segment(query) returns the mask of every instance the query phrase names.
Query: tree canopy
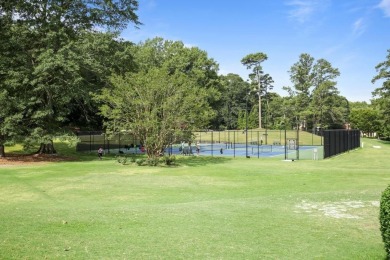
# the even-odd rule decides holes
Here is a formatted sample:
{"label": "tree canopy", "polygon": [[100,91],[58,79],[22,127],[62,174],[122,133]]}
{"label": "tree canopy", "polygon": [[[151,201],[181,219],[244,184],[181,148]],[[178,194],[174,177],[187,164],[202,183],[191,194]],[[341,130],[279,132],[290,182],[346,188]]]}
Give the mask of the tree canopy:
{"label": "tree canopy", "polygon": [[[2,117],[5,119],[0,121],[0,156],[4,156],[4,144],[14,139],[23,137],[26,142],[41,142],[40,152],[56,152],[51,144],[52,137],[61,133],[69,115],[78,110],[87,113],[85,108],[91,105],[89,91],[93,88],[105,86],[106,80],[117,63],[113,59],[107,62],[114,50],[102,50],[111,46],[116,34],[104,35],[93,30],[101,28],[108,30],[119,30],[130,22],[140,26],[136,12],[139,2],[131,0],[106,1],[94,0],[90,1],[52,0],[33,0],[29,1],[11,0],[0,2],[1,45],[0,50],[0,76],[1,98],[8,100],[3,104]],[[103,47],[96,44],[105,40]],[[104,51],[105,57],[100,56]]]}
{"label": "tree canopy", "polygon": [[294,64],[290,70],[290,77],[293,87],[285,87],[294,103],[294,112],[293,116],[297,119],[306,127],[312,128],[315,127],[328,128],[341,127],[346,121],[345,115],[347,114],[348,107],[348,103],[344,97],[339,96],[339,92],[336,86],[337,82],[335,80],[340,74],[338,69],[332,67],[331,63],[324,59],[320,59],[316,61],[313,57],[308,54],[304,53],[299,56],[299,61]]}
{"label": "tree canopy", "polygon": [[[103,89],[102,94],[98,96],[98,100],[103,103],[101,110],[102,115],[106,118],[106,126],[109,131],[114,132],[122,130],[130,132],[140,140],[146,147],[149,157],[157,157],[169,144],[182,138],[189,139],[192,130],[208,127],[210,121],[215,114],[211,108],[211,104],[219,99],[219,84],[217,72],[218,66],[212,59],[208,58],[206,52],[202,51],[197,48],[186,48],[182,42],[167,41],[160,38],[155,38],[133,47],[134,59],[137,65],[135,71],[127,73],[123,76],[116,74],[111,78],[112,87]],[[181,132],[188,132],[189,136],[183,137]]]}
{"label": "tree canopy", "polygon": [[119,76],[114,76],[110,79],[114,87],[104,89],[99,98],[104,104],[101,109],[102,114],[108,119],[107,128],[113,132],[124,131],[132,133],[141,143],[145,145],[149,157],[157,157],[173,142],[181,141],[181,133],[187,131],[193,131],[205,126],[213,114],[207,102],[207,91],[189,76],[182,72],[177,71],[173,73],[164,68],[151,68],[150,70],[127,74],[123,77]]}

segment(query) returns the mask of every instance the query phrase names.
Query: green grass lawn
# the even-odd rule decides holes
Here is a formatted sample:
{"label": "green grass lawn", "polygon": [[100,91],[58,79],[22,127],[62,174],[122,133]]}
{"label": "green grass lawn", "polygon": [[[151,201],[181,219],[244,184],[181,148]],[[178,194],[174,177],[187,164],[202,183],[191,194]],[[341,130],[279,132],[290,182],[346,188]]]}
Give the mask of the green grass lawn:
{"label": "green grass lawn", "polygon": [[[118,164],[113,157],[106,157],[100,162],[96,156],[79,154],[81,161],[53,163],[47,165],[0,167],[0,259],[57,259],[61,258],[78,259],[385,259],[385,253],[379,229],[379,201],[382,192],[390,182],[390,144],[373,140],[363,139],[365,147],[330,159],[315,161],[307,160],[288,162],[273,158],[268,159],[213,157],[178,157],[178,167],[153,167]],[[64,148],[58,147],[60,154]]]}

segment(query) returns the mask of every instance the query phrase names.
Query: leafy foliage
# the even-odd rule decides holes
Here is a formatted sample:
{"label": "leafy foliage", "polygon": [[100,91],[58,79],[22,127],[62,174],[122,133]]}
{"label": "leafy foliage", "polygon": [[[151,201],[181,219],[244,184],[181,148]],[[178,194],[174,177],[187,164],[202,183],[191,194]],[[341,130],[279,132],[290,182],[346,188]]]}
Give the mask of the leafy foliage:
{"label": "leafy foliage", "polygon": [[380,221],[380,229],[382,237],[383,243],[384,241],[384,246],[388,257],[390,257],[390,186],[388,186],[382,194],[380,204],[380,213],[379,217]]}
{"label": "leafy foliage", "polygon": [[128,73],[125,77],[117,76],[112,77],[111,81],[114,86],[110,89],[104,89],[102,93],[98,98],[104,104],[101,109],[103,115],[110,120],[107,123],[107,128],[114,132],[120,130],[124,130],[132,132],[146,148],[149,157],[158,157],[161,153],[176,137],[176,132],[186,130],[190,131],[200,128],[211,118],[213,114],[207,102],[207,93],[190,78],[185,74],[181,72],[170,73],[164,69],[154,68],[146,72],[132,73]]}
{"label": "leafy foliage", "polygon": [[138,21],[138,17],[135,12],[138,8],[138,1],[134,0],[43,0],[31,0],[27,1],[21,0],[9,0],[7,1],[2,1],[0,5],[0,13],[4,13],[13,15],[17,15],[19,22],[27,23],[30,27],[43,28],[50,30],[55,31],[56,27],[64,28],[70,32],[76,32],[82,30],[89,30],[97,26],[116,29],[122,29],[126,27],[129,22],[134,22],[136,26],[142,24]]}
{"label": "leafy foliage", "polygon": [[246,95],[246,91],[248,88],[248,83],[243,80],[239,75],[235,74],[229,74],[225,76],[224,75],[220,76],[221,82],[221,100],[220,109],[216,112],[218,112],[218,118],[220,118],[220,125],[224,125],[224,128],[229,129],[233,129],[242,128],[242,124],[239,124],[239,120],[242,119],[242,111],[245,111],[246,107],[245,101]]}
{"label": "leafy foliage", "polygon": [[384,136],[386,138],[390,138],[390,48],[389,50],[385,61],[380,63],[375,67],[378,73],[372,80],[373,84],[378,81],[382,81],[382,86],[378,88],[373,92],[373,96],[376,98],[374,101],[380,111],[382,124],[380,130],[378,131],[380,135]]}
{"label": "leafy foliage", "polygon": [[262,68],[261,63],[268,59],[268,56],[265,54],[260,52],[260,53],[249,54],[243,58],[242,57],[241,63],[247,67],[247,69],[252,69],[252,73],[248,76],[252,80],[251,84],[255,86],[254,89],[257,94],[258,98],[258,127],[261,128],[263,127],[262,120],[263,115],[262,114],[262,97],[267,94],[268,90],[272,89],[273,87],[271,84],[274,82],[272,78],[269,74],[264,74]]}
{"label": "leafy foliage", "polygon": [[371,134],[375,132],[380,131],[380,125],[381,125],[379,112],[371,107],[366,107],[368,108],[353,109],[351,112],[350,119],[351,125],[352,123],[353,128],[359,129],[370,136]]}
{"label": "leafy foliage", "polygon": [[299,56],[299,61],[292,66],[290,70],[290,77],[293,87],[285,87],[284,89],[288,91],[293,104],[293,112],[292,116],[301,122],[305,121],[305,126],[311,128],[319,126],[323,128],[340,128],[347,120],[347,116],[349,112],[349,108],[348,101],[343,97],[339,96],[339,92],[336,87],[337,82],[333,80],[341,74],[338,69],[332,67],[331,63],[324,59],[320,59],[316,61],[313,57],[308,54],[304,53]]}
{"label": "leafy foliage", "polygon": [[[115,34],[93,33],[96,28],[111,30],[121,29],[130,22],[140,26],[136,13],[138,2],[134,0],[123,0],[109,1],[95,0],[91,1],[79,0],[27,1],[12,0],[0,2],[0,23],[2,29],[0,35],[0,100],[6,100],[2,105],[2,111],[0,115],[0,146],[18,137],[27,137],[29,142],[46,142],[42,144],[51,144],[54,136],[58,136],[63,130],[63,126],[71,120],[76,119],[73,115],[82,114],[82,121],[89,121],[92,116],[90,112],[95,105],[91,102],[90,93],[95,87],[100,88],[106,85],[111,71],[115,71],[121,59],[115,62],[113,53],[118,52],[114,47],[125,47],[119,43],[115,45]],[[121,48],[121,57],[125,53]],[[113,68],[107,65],[113,63]]]}
{"label": "leafy foliage", "polygon": [[139,158],[135,160],[135,163],[139,166],[145,165],[144,164],[146,160],[145,159],[145,158]]}
{"label": "leafy foliage", "polygon": [[161,158],[161,162],[168,166],[174,165],[176,162],[176,157],[173,155],[165,155]]}
{"label": "leafy foliage", "polygon": [[[116,73],[111,78],[110,83],[113,87],[103,89],[97,100],[102,103],[101,114],[107,119],[105,124],[108,131],[113,132],[122,130],[132,132],[145,147],[149,158],[159,157],[169,144],[184,137],[178,134],[184,131],[190,134],[193,130],[206,127],[214,115],[211,105],[216,103],[219,98],[219,85],[217,72],[218,66],[213,60],[208,58],[206,53],[196,48],[186,48],[182,42],[165,41],[159,37],[139,44],[132,49],[136,66],[135,72],[131,72],[123,74]],[[190,136],[185,138],[191,140]]]}
{"label": "leafy foliage", "polygon": [[117,162],[123,165],[126,165],[128,161],[129,158],[127,156],[121,155],[117,155],[116,158]]}

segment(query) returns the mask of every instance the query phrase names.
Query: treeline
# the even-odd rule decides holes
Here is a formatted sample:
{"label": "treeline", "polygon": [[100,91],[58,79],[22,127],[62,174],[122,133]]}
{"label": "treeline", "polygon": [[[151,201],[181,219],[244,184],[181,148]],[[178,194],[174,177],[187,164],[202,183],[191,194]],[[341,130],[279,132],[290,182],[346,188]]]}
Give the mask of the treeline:
{"label": "treeline", "polygon": [[372,81],[383,80],[383,86],[374,92],[371,104],[363,102],[350,102],[337,91],[337,78],[341,72],[324,59],[317,59],[305,53],[300,55],[289,71],[292,85],[285,87],[286,96],[281,96],[272,91],[273,77],[263,70],[261,65],[269,58],[262,52],[246,55],[241,61],[248,69],[248,81],[236,74],[218,75],[218,62],[209,57],[206,51],[193,47],[186,47],[182,42],[156,38],[136,44],[119,38],[120,31],[130,23],[136,27],[141,24],[136,14],[138,3],[134,0],[100,1],[70,0],[32,1],[11,0],[0,2],[0,156],[4,156],[4,144],[22,140],[26,145],[42,144],[38,152],[55,152],[52,142],[54,136],[67,136],[76,129],[89,130],[104,129],[108,132],[131,131],[148,147],[149,156],[158,155],[171,138],[184,130],[209,129],[217,130],[255,128],[279,129],[300,127],[306,129],[343,128],[347,127],[358,128],[367,133],[375,132],[384,137],[389,137],[389,96],[390,82],[389,77],[390,53],[385,61],[377,66],[378,74]]}

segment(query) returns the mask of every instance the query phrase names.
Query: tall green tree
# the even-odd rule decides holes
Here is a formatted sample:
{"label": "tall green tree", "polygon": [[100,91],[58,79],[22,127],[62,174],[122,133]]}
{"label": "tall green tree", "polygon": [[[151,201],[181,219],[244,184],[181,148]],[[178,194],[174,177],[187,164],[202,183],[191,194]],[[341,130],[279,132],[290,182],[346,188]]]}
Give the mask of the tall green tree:
{"label": "tall green tree", "polygon": [[186,131],[191,132],[197,129],[204,127],[213,115],[213,113],[207,101],[208,94],[206,89],[197,82],[197,80],[183,72],[178,71],[172,72],[165,68],[154,67],[147,70],[134,73],[129,73],[124,76],[113,76],[111,80],[113,88],[105,88],[99,98],[104,104],[101,109],[101,113],[108,119],[107,124],[108,130],[112,132],[125,131],[131,132],[145,147],[149,158],[155,158],[161,155],[164,150],[173,142],[181,141],[181,132]]}
{"label": "tall green tree", "polygon": [[23,106],[15,96],[15,89],[8,82],[8,71],[11,66],[14,66],[23,62],[24,58],[22,53],[14,52],[14,50],[18,50],[17,46],[17,42],[6,40],[11,38],[14,32],[12,29],[13,20],[11,15],[3,14],[0,18],[0,92],[0,102],[1,106],[0,113],[0,157],[5,156],[5,152],[4,145],[8,142],[14,141],[20,132],[18,125],[21,125],[22,115],[14,112],[19,109],[19,106]]}
{"label": "tall green tree", "polygon": [[71,111],[62,125],[96,129],[102,129],[102,117],[97,113],[99,104],[93,98],[93,93],[97,93],[102,89],[111,85],[109,78],[113,73],[120,75],[124,75],[127,71],[134,71],[136,67],[133,56],[133,52],[134,44],[116,39],[116,34],[93,32],[85,32],[74,44],[72,48],[77,53],[79,58],[77,62],[80,75],[81,75],[79,85],[78,95],[73,98],[69,105]]}
{"label": "tall green tree", "polygon": [[365,134],[370,137],[374,136],[374,133],[380,131],[381,124],[380,119],[380,115],[379,111],[372,108],[373,107],[368,107],[366,108],[358,108],[352,109],[350,117],[350,121],[352,128],[358,129],[360,130]]}
{"label": "tall green tree", "polygon": [[299,61],[292,66],[289,71],[290,75],[290,79],[293,85],[293,88],[285,87],[285,89],[290,93],[290,97],[294,99],[295,103],[294,117],[298,116],[303,118],[307,117],[310,113],[308,109],[311,102],[311,94],[314,84],[313,80],[314,76],[313,69],[315,59],[308,54],[304,53],[299,56]]}
{"label": "tall green tree", "polygon": [[221,109],[217,110],[218,116],[221,120],[221,124],[227,129],[235,129],[239,128],[238,123],[239,116],[241,111],[244,111],[246,106],[245,102],[246,96],[246,92],[249,88],[249,84],[245,81],[238,75],[229,73],[230,74],[220,76],[221,86],[222,86],[221,93]]}
{"label": "tall green tree", "polygon": [[194,47],[186,47],[181,41],[170,41],[159,38],[154,38],[141,43],[132,48],[136,66],[134,72],[123,75],[116,74],[111,81],[111,87],[103,89],[102,94],[98,96],[98,100],[104,104],[101,108],[101,114],[106,118],[105,125],[108,131],[113,132],[122,131],[129,131],[145,145],[149,158],[158,157],[164,149],[173,141],[179,141],[182,136],[178,133],[185,131],[190,135],[193,130],[203,128],[209,128],[211,119],[215,118],[211,106],[218,104],[221,94],[218,73],[218,64],[207,56],[206,52]]}
{"label": "tall green tree", "polygon": [[[0,22],[2,26],[0,56],[0,83],[1,89],[5,90],[9,100],[17,100],[18,104],[10,102],[5,103],[6,108],[0,124],[1,139],[0,146],[16,134],[41,143],[40,152],[56,152],[51,144],[52,137],[62,131],[62,127],[69,114],[75,111],[75,104],[85,104],[89,102],[76,102],[82,98],[88,99],[90,89],[86,87],[98,82],[103,82],[105,78],[99,78],[103,74],[92,63],[98,64],[97,56],[86,57],[80,46],[81,38],[95,29],[104,30],[117,30],[121,29],[130,22],[139,25],[138,17],[135,13],[139,2],[131,0],[106,1],[100,0],[87,1],[79,0],[34,0],[28,1],[12,0],[0,2]],[[6,123],[13,118],[17,118],[22,124]],[[18,125],[18,129],[10,129],[13,125]]]}
{"label": "tall green tree", "polygon": [[272,89],[272,85],[273,81],[271,76],[268,74],[264,75],[261,64],[269,57],[265,54],[260,52],[258,53],[254,53],[246,55],[245,57],[241,59],[241,63],[249,69],[253,70],[249,78],[252,80],[253,84],[257,85],[256,90],[258,97],[258,126],[261,130],[262,126],[262,96],[270,89]]}
{"label": "tall green tree", "polygon": [[10,15],[19,23],[27,24],[29,28],[33,27],[41,33],[53,31],[59,29],[66,31],[66,34],[73,34],[83,30],[89,30],[95,28],[112,29],[117,30],[124,29],[130,21],[137,26],[141,24],[136,13],[138,6],[138,1],[134,0],[31,0],[27,1],[23,0],[9,0],[0,2],[0,14],[8,16]]}
{"label": "tall green tree", "polygon": [[160,37],[146,40],[137,45],[135,51],[135,61],[138,65],[139,70],[146,71],[154,67],[164,68],[172,74],[178,71],[183,73],[195,79],[199,85],[209,90],[210,94],[209,100],[212,100],[220,96],[213,97],[218,91],[214,93],[211,91],[219,90],[219,80],[218,73],[219,67],[215,60],[209,58],[207,52],[195,47],[186,47],[182,41],[176,41],[166,40]]}
{"label": "tall green tree", "polygon": [[345,111],[348,111],[348,102],[340,102],[345,99],[339,95],[339,92],[336,86],[337,82],[335,80],[340,74],[337,68],[333,68],[330,62],[323,59],[316,60],[308,54],[300,54],[299,61],[292,66],[290,70],[290,77],[293,87],[285,87],[284,89],[288,91],[291,97],[294,101],[294,112],[292,116],[303,122],[307,122],[308,127],[317,127],[315,126],[328,127],[338,125],[345,120]]}
{"label": "tall green tree", "polygon": [[[220,79],[218,75],[218,65],[215,60],[209,58],[207,52],[204,51],[196,47],[186,47],[183,42],[167,40],[157,37],[142,42],[136,46],[134,54],[136,64],[138,65],[138,71],[147,71],[154,68],[162,68],[172,74],[179,72],[183,73],[193,79],[198,85],[206,90],[207,94],[207,101],[215,111],[220,110],[222,105],[220,101],[221,97],[221,88]],[[220,122],[218,117],[214,117],[209,123],[208,128],[217,128]]]}
{"label": "tall green tree", "polygon": [[267,128],[272,129],[284,129],[282,128],[282,124],[284,121],[284,106],[285,108],[284,100],[288,98],[289,97],[281,97],[278,93],[268,92],[267,95],[266,99],[269,103],[267,107]]}
{"label": "tall green tree", "polygon": [[381,119],[383,123],[380,132],[380,134],[386,138],[390,138],[390,48],[386,57],[386,60],[380,63],[375,67],[378,74],[372,79],[372,83],[379,81],[383,82],[382,83],[381,87],[376,88],[372,93],[375,99],[375,103],[380,110],[382,117]]}
{"label": "tall green tree", "polygon": [[348,102],[339,102],[339,100],[343,101],[344,99],[338,96],[339,92],[336,86],[337,82],[333,80],[340,75],[338,69],[332,67],[331,63],[324,59],[320,59],[313,65],[313,84],[312,97],[311,104],[314,124],[318,124],[322,123],[322,127],[329,127],[331,124],[338,125],[342,122],[346,122],[345,113],[335,108],[340,108],[340,103],[346,112],[349,109]]}

